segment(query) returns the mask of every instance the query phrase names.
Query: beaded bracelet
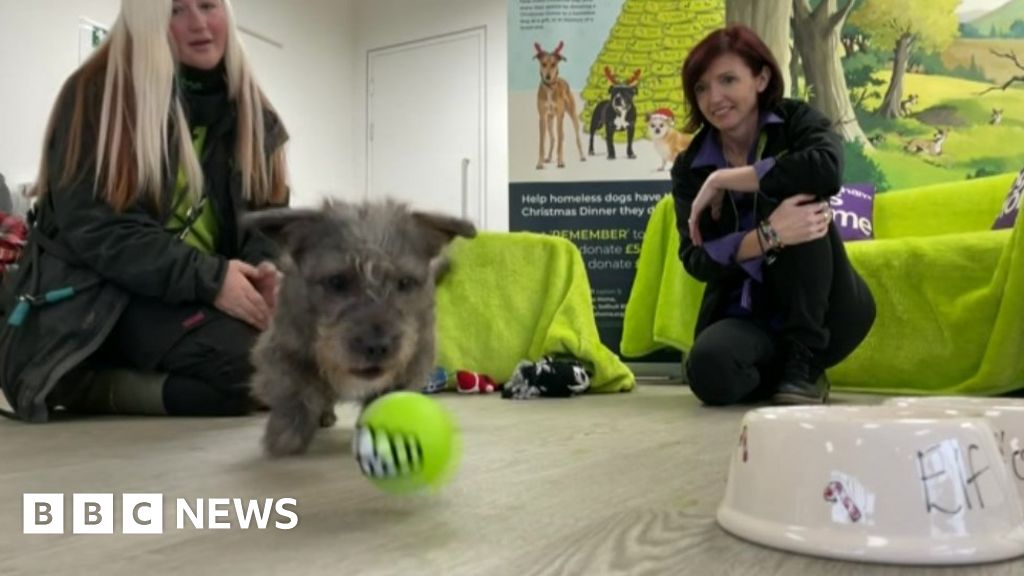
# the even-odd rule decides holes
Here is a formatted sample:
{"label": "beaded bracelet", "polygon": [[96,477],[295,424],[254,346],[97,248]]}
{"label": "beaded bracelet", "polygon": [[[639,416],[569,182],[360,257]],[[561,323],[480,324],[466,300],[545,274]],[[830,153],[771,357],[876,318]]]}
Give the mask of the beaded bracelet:
{"label": "beaded bracelet", "polygon": [[774,251],[779,251],[785,247],[778,233],[772,226],[769,220],[765,219],[760,224],[760,231],[769,245],[769,250]]}
{"label": "beaded bracelet", "polygon": [[[760,247],[768,265],[773,264],[777,258],[777,254],[784,246],[778,234],[767,219],[762,221],[759,225],[757,234]],[[769,249],[765,250],[764,244],[766,241]]]}

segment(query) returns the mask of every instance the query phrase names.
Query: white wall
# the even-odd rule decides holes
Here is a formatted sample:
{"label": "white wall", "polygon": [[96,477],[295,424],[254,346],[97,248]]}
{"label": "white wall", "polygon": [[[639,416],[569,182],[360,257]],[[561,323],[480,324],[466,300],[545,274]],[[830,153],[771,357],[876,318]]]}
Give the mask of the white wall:
{"label": "white wall", "polygon": [[[296,3],[277,0],[233,0],[240,24],[283,45],[282,49],[245,34],[242,38],[250,52],[255,72],[292,133],[289,148],[293,201],[298,205],[315,203],[323,195],[351,195],[357,179],[354,168],[351,111],[353,107],[355,54],[353,0],[302,0]],[[0,169],[11,186],[32,180],[37,170],[43,133],[51,106],[63,81],[78,65],[78,28],[80,15],[109,26],[115,18],[120,5],[119,0],[0,0]]]}
{"label": "white wall", "polygon": [[244,39],[253,61],[255,72],[286,123],[291,138],[288,150],[294,205],[311,205],[324,196],[349,196],[353,194],[356,173],[353,164],[351,111],[355,94],[352,82],[355,58],[355,28],[353,0],[232,0],[240,24],[283,44],[283,50],[247,35]]}
{"label": "white wall", "polygon": [[366,132],[367,114],[366,82],[367,70],[367,54],[369,50],[480,26],[486,27],[487,55],[486,181],[487,229],[505,231],[508,227],[507,67],[506,0],[355,0],[356,31],[355,94],[353,113],[353,150],[358,188],[365,194],[367,146]]}
{"label": "white wall", "polygon": [[8,0],[0,0],[0,137],[0,168],[11,187],[34,180],[37,171],[46,121],[60,86],[79,63],[78,17],[85,16],[104,24],[112,22],[118,10],[119,0],[54,0],[23,2]]}

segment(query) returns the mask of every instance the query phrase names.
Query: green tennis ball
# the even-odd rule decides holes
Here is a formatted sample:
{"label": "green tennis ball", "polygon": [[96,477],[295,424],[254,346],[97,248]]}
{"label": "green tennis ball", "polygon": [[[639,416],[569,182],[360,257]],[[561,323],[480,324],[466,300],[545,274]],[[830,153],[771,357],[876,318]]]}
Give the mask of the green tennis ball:
{"label": "green tennis ball", "polygon": [[392,493],[408,493],[428,489],[438,489],[449,480],[460,458],[461,452],[459,433],[451,416],[438,402],[418,392],[399,391],[386,394],[370,403],[364,410],[357,422],[352,451],[363,474],[379,488]]}

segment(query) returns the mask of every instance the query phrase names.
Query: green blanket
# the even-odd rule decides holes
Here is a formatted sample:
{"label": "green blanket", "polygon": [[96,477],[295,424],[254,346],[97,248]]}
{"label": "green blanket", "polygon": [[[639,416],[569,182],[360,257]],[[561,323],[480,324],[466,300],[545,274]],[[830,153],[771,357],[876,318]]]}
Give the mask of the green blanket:
{"label": "green blanket", "polygon": [[[1007,174],[986,178],[883,193],[875,200],[875,240],[847,243],[850,260],[874,292],[879,317],[865,341],[853,354],[828,372],[834,387],[840,390],[900,394],[999,394],[1024,387],[1024,250],[1021,218],[1013,230],[990,230],[1015,175]],[[689,350],[703,286],[684,272],[677,255],[679,245],[671,196],[661,200],[648,224],[638,264],[637,275],[627,308],[621,349],[624,357],[640,356],[664,347]]]}
{"label": "green blanket", "polygon": [[601,343],[592,306],[591,289],[582,257],[575,245],[565,239],[541,234],[482,232],[473,240],[458,239],[450,248],[452,268],[437,290],[438,365],[450,372],[465,370],[486,374],[500,382],[508,381],[520,360],[536,361],[543,355],[568,355],[581,360],[592,367],[591,392],[622,392],[634,389],[635,377],[619,357]]}

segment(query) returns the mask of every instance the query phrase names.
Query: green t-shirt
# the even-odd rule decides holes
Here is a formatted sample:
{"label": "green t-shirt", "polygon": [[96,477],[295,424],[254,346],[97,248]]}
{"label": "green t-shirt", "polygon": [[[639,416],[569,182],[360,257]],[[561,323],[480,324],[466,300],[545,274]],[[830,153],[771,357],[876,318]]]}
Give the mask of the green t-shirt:
{"label": "green t-shirt", "polygon": [[[181,238],[184,242],[208,254],[214,254],[217,243],[218,228],[214,213],[205,197],[200,201],[193,202],[187,194],[187,179],[183,169],[179,167],[173,203],[174,207],[165,227]],[[201,156],[205,141],[207,130],[206,126],[200,126],[193,129],[193,144],[197,154]],[[189,213],[197,210],[199,214],[187,232],[185,228],[190,219]]]}

